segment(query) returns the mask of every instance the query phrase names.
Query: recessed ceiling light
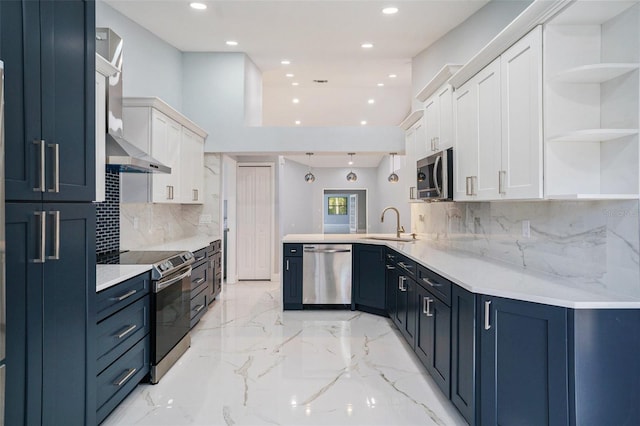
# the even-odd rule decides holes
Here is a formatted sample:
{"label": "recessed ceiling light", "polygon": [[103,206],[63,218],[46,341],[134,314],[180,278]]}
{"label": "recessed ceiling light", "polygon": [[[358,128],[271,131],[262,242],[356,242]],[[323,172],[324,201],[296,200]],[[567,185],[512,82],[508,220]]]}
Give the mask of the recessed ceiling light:
{"label": "recessed ceiling light", "polygon": [[394,7],[387,7],[383,9],[382,8],[382,13],[388,15],[390,15],[394,14],[398,12],[398,8]]}
{"label": "recessed ceiling light", "polygon": [[283,65],[289,65],[291,62],[290,61],[285,59],[286,60],[282,60],[281,63]]}
{"label": "recessed ceiling light", "polygon": [[384,83],[377,83],[378,88],[379,87],[383,87],[384,85]]}
{"label": "recessed ceiling light", "polygon": [[297,98],[295,98],[291,101],[295,104],[297,104],[301,101]]}
{"label": "recessed ceiling light", "polygon": [[196,2],[192,2],[191,4],[190,2],[190,7],[197,10],[203,10],[207,9],[207,5],[202,3]]}
{"label": "recessed ceiling light", "polygon": [[287,73],[286,76],[288,78],[293,78],[294,76],[295,75],[291,73]]}
{"label": "recessed ceiling light", "polygon": [[238,42],[233,40],[228,40],[227,42],[226,40],[226,45],[231,46],[237,46],[238,44]]}
{"label": "recessed ceiling light", "polygon": [[368,102],[368,104],[374,104],[375,102],[375,100],[373,99],[369,99]]}
{"label": "recessed ceiling light", "polygon": [[363,48],[368,49],[373,48],[373,45],[374,44],[366,42],[368,43],[364,43],[360,46]]}
{"label": "recessed ceiling light", "polygon": [[297,86],[300,84],[297,82],[292,82],[292,86]]}
{"label": "recessed ceiling light", "polygon": [[366,125],[367,123],[367,121],[365,120],[363,120],[359,123],[362,125]]}
{"label": "recessed ceiling light", "polygon": [[301,121],[300,120],[296,120],[295,123],[296,125],[300,125],[301,123]]}
{"label": "recessed ceiling light", "polygon": [[395,78],[398,76],[395,74],[389,74],[388,77],[391,78]]}

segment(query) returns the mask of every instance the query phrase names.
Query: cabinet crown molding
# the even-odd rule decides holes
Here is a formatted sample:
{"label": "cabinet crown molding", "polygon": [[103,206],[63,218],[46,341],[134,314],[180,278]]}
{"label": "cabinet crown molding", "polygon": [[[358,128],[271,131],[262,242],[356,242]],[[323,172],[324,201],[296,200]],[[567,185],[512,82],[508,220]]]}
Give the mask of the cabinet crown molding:
{"label": "cabinet crown molding", "polygon": [[424,113],[424,112],[421,108],[420,110],[414,111],[407,116],[399,125],[402,129],[406,131],[407,130],[411,128],[415,123],[423,117]]}
{"label": "cabinet crown molding", "polygon": [[96,64],[96,71],[103,75],[103,76],[108,77],[115,75],[121,71],[100,55],[97,53],[95,54]]}
{"label": "cabinet crown molding", "polygon": [[558,13],[576,0],[557,0],[553,1],[545,0],[535,0],[481,50],[466,63],[450,80],[450,84],[457,89],[521,38],[538,25],[546,23]]}
{"label": "cabinet crown molding", "polygon": [[127,97],[123,99],[123,107],[139,107],[154,108],[161,112],[204,139],[207,139],[208,133],[191,120],[176,110],[160,98],[156,97]]}
{"label": "cabinet crown molding", "polygon": [[447,82],[463,65],[457,64],[445,64],[436,74],[425,86],[416,96],[416,99],[422,102],[426,101],[431,95],[435,93],[437,89]]}

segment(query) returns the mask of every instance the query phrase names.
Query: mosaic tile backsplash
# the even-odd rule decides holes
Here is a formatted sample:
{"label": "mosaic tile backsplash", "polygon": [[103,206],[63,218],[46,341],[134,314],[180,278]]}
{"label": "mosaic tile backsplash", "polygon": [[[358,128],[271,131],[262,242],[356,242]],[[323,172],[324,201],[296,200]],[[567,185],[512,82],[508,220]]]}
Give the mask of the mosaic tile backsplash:
{"label": "mosaic tile backsplash", "polygon": [[120,242],[120,175],[116,172],[107,171],[106,175],[105,202],[96,203],[97,210],[96,225],[96,254],[99,255],[119,250]]}

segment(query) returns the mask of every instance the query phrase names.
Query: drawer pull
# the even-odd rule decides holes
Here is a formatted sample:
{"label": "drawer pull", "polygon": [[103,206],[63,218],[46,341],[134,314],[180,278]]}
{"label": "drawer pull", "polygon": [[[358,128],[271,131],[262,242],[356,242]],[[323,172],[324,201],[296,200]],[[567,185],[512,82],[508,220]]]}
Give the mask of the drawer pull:
{"label": "drawer pull", "polygon": [[119,387],[126,383],[136,372],[138,370],[135,368],[130,368],[120,380],[116,381],[112,384]]}
{"label": "drawer pull", "polygon": [[395,270],[395,267],[391,265],[385,265],[387,270]]}
{"label": "drawer pull", "polygon": [[398,262],[398,265],[405,269],[410,269],[414,266],[412,265],[408,265],[403,262]]}
{"label": "drawer pull", "polygon": [[199,285],[200,284],[202,284],[205,280],[205,278],[201,278],[195,281],[195,283]]}
{"label": "drawer pull", "polygon": [[195,259],[195,263],[196,262],[200,261],[206,258],[206,254],[205,256],[198,257]]}
{"label": "drawer pull", "polygon": [[422,280],[426,283],[430,285],[432,287],[442,287],[442,284],[436,282],[431,280],[428,278],[423,277]]}
{"label": "drawer pull", "polygon": [[121,339],[131,332],[137,328],[137,326],[138,325],[134,324],[128,327],[123,331],[119,334],[117,336],[118,339]]}
{"label": "drawer pull", "polygon": [[122,301],[138,292],[136,291],[138,290],[134,289],[118,297],[114,297],[112,300]]}
{"label": "drawer pull", "polygon": [[194,310],[196,314],[200,312],[205,306],[203,305],[197,305],[194,309]]}

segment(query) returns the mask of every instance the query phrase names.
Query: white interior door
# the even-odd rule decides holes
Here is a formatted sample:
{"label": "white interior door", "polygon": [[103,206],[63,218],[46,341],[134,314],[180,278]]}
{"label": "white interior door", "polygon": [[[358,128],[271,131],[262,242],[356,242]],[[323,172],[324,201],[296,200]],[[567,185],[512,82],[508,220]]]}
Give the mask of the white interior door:
{"label": "white interior door", "polygon": [[237,256],[238,276],[239,280],[271,280],[271,257],[272,237],[271,233],[272,221],[271,215],[272,209],[271,166],[245,166],[239,165],[237,169]]}

